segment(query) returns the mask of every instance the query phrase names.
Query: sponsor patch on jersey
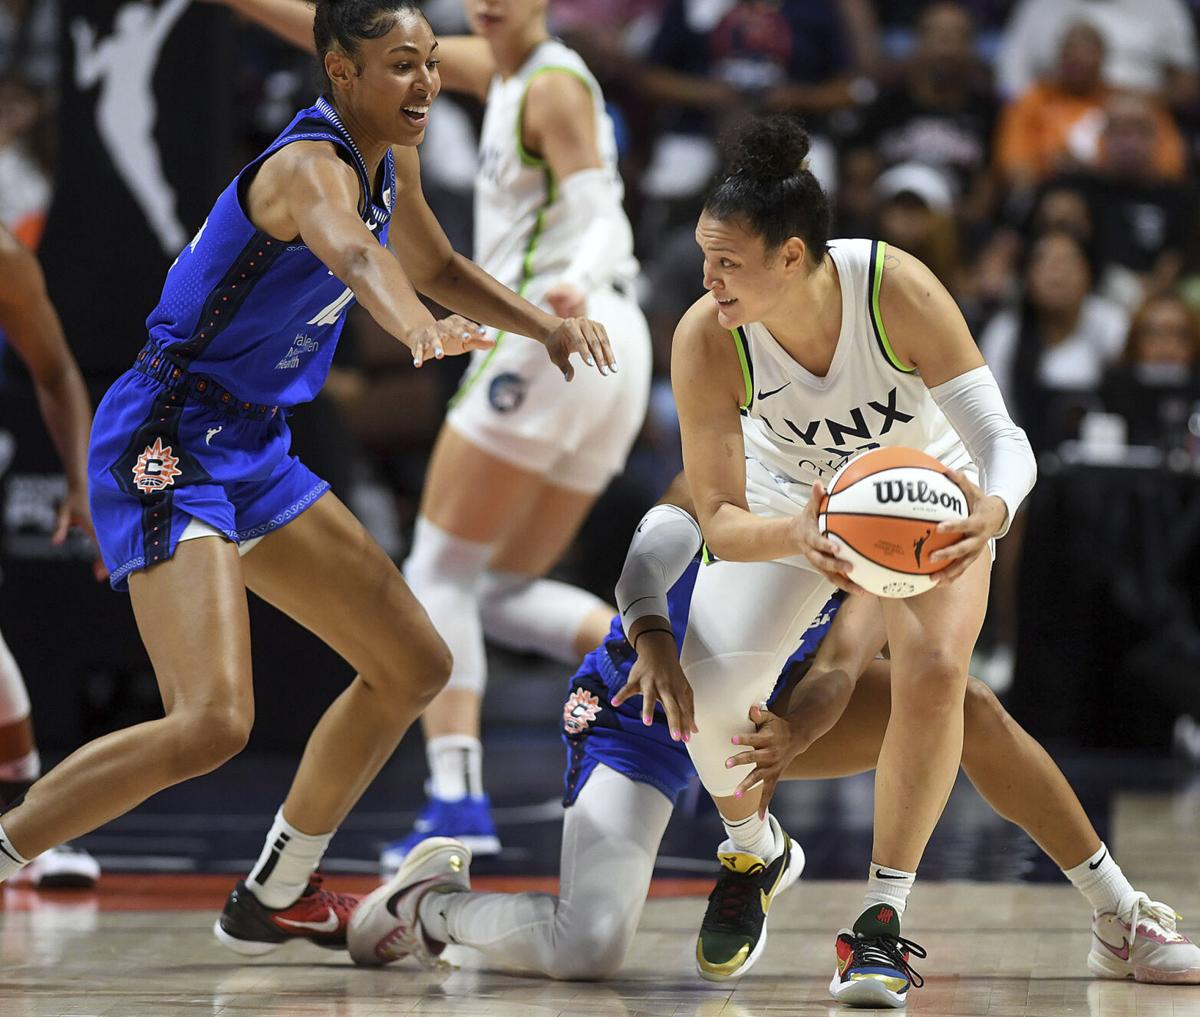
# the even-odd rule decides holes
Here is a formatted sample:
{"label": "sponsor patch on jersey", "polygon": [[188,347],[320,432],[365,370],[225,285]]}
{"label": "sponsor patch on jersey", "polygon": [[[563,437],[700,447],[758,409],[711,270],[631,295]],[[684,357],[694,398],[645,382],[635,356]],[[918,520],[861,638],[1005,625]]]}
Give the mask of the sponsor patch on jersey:
{"label": "sponsor patch on jersey", "polygon": [[294,338],[288,351],[276,366],[275,370],[291,370],[299,367],[301,355],[316,352],[319,348],[319,343],[306,334],[301,333]]}
{"label": "sponsor patch on jersey", "polygon": [[563,720],[564,728],[568,734],[575,735],[580,734],[590,726],[600,713],[601,707],[599,698],[582,687],[577,687],[569,696],[564,705],[563,712]]}
{"label": "sponsor patch on jersey", "polygon": [[523,402],[527,391],[527,384],[525,379],[515,373],[503,373],[493,379],[489,388],[489,401],[492,407],[499,413],[509,413],[518,409]]}
{"label": "sponsor patch on jersey", "polygon": [[174,485],[176,477],[182,475],[182,470],[178,469],[179,458],[173,455],[171,446],[163,446],[161,437],[157,437],[152,445],[148,445],[138,457],[132,470],[136,487],[144,494],[156,493]]}

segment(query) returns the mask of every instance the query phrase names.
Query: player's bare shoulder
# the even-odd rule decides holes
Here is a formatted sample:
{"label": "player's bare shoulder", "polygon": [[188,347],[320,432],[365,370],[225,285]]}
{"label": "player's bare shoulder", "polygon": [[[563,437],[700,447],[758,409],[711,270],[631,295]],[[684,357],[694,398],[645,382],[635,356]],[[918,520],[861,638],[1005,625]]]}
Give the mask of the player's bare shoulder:
{"label": "player's bare shoulder", "polygon": [[740,380],[741,370],[731,332],[718,322],[716,304],[711,295],[707,293],[692,304],[682,317],[674,334],[672,352],[672,380],[678,391],[680,386],[703,386],[708,392],[728,390],[735,401],[741,398]]}
{"label": "player's bare shoulder", "polygon": [[356,172],[338,153],[332,142],[314,140],[292,142],[262,161],[246,193],[246,212],[256,227],[277,239],[289,240],[299,233],[292,211],[298,201],[311,202],[316,195],[335,201],[350,199],[357,207],[361,189]]}

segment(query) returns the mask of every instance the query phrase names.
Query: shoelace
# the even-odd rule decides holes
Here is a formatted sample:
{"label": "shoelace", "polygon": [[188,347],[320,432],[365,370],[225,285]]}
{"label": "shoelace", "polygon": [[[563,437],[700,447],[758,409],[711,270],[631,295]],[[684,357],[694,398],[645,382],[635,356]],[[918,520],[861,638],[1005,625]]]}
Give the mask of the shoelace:
{"label": "shoelace", "polygon": [[743,932],[750,907],[757,902],[757,872],[750,874],[739,874],[725,869],[710,895],[704,922],[706,928],[739,932]]}
{"label": "shoelace", "polygon": [[856,936],[854,947],[854,966],[865,966],[876,965],[897,968],[907,977],[914,988],[921,988],[924,983],[923,977],[914,969],[904,955],[904,951],[917,958],[927,958],[927,953],[925,949],[913,941],[900,937],[882,935],[873,937]]}
{"label": "shoelace", "polygon": [[323,889],[323,875],[318,872],[313,872],[304,896],[316,895],[331,906],[338,910],[352,910],[356,903],[355,897]]}
{"label": "shoelace", "polygon": [[1151,900],[1146,894],[1139,894],[1134,897],[1129,920],[1131,938],[1136,938],[1138,931],[1138,923],[1144,916],[1150,921],[1161,926],[1174,935],[1177,931],[1176,923],[1178,916],[1174,909],[1164,903]]}

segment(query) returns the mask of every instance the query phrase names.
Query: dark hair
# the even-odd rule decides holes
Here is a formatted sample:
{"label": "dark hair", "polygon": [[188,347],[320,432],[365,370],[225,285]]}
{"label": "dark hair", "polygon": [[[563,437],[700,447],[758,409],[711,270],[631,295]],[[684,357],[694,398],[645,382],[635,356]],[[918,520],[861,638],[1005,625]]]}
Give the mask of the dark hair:
{"label": "dark hair", "polygon": [[317,0],[313,29],[318,60],[323,64],[326,53],[337,48],[355,59],[357,66],[358,44],[361,40],[381,38],[391,30],[399,13],[413,13],[424,16],[416,0]]}
{"label": "dark hair", "polygon": [[805,240],[811,262],[819,262],[823,257],[830,230],[831,212],[828,198],[805,162],[810,146],[809,136],[799,122],[787,116],[777,115],[763,118],[752,118],[721,139],[725,168],[709,190],[704,203],[704,210],[719,220],[741,219],[750,230],[760,236],[768,251],[777,248],[793,235]]}

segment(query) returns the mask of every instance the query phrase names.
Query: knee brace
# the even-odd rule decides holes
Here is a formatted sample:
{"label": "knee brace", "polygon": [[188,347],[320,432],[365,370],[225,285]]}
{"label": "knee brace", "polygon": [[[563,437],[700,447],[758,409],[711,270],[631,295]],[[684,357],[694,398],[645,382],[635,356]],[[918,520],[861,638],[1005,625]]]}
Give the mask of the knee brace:
{"label": "knee brace", "polygon": [[574,642],[584,621],[592,611],[606,608],[604,601],[587,591],[558,581],[504,572],[489,572],[484,575],[480,596],[480,612],[484,631],[488,637],[505,646],[518,650],[538,652],[554,660],[574,666],[580,661]]}
{"label": "knee brace", "polygon": [[482,695],[486,684],[486,662],[479,608],[481,579],[491,554],[491,546],[464,540],[443,530],[421,516],[416,524],[412,551],[403,568],[404,575],[414,594],[427,611],[435,628],[445,641],[453,656],[453,666],[447,688],[463,689]]}

